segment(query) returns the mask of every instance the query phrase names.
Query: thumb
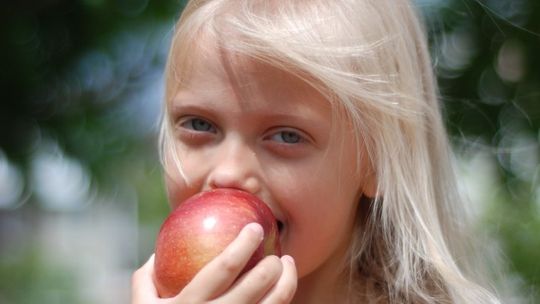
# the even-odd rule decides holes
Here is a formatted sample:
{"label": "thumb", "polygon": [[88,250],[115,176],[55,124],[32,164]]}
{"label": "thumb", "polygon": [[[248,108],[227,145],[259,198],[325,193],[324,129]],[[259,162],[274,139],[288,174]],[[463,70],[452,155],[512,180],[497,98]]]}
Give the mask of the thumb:
{"label": "thumb", "polygon": [[159,297],[153,281],[154,265],[154,254],[152,254],[146,263],[142,267],[135,271],[132,277],[132,304],[136,304],[151,303],[156,301]]}

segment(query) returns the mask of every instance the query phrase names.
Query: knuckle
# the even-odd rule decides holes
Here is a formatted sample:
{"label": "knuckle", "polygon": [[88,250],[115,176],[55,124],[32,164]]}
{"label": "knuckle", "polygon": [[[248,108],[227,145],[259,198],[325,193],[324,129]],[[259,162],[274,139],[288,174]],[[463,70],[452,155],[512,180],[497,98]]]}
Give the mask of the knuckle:
{"label": "knuckle", "polygon": [[234,274],[238,273],[241,269],[242,265],[242,261],[239,261],[234,255],[230,254],[223,254],[218,261],[218,265],[219,269],[225,272],[230,274]]}
{"label": "knuckle", "polygon": [[282,270],[280,261],[278,257],[274,256],[268,256],[259,263],[253,270],[253,279],[259,282],[269,282],[277,279]]}
{"label": "knuckle", "polygon": [[265,283],[271,280],[273,276],[269,267],[261,266],[256,268],[255,268],[252,273],[252,277],[251,279],[256,282]]}

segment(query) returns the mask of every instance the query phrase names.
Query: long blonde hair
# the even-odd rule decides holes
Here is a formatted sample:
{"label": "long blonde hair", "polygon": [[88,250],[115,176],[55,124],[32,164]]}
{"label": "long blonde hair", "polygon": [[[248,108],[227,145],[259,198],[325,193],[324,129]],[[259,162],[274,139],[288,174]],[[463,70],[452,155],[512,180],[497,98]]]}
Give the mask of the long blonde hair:
{"label": "long blonde hair", "polygon": [[[346,115],[354,124],[357,144],[365,146],[377,179],[377,196],[362,199],[354,240],[351,246],[348,273],[351,280],[351,297],[361,293],[376,303],[499,303],[498,299],[487,289],[475,271],[477,263],[468,263],[471,251],[465,234],[466,220],[463,201],[458,193],[452,157],[441,116],[435,83],[423,29],[413,6],[409,1],[403,0],[195,0],[188,3],[182,14],[173,37],[166,73],[166,100],[170,99],[190,72],[190,55],[203,51],[196,42],[203,34],[219,42],[220,47],[265,62],[301,77],[326,96],[338,113]],[[166,115],[162,125],[162,152],[172,149],[171,124]]]}

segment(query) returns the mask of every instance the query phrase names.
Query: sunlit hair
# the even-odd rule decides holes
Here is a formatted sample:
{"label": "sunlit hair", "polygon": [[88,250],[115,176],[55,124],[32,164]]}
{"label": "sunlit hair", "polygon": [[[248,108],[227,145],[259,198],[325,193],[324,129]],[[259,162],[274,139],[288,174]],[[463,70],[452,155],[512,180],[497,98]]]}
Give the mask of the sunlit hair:
{"label": "sunlit hair", "polygon": [[[476,263],[469,263],[472,254],[466,235],[467,220],[463,201],[458,193],[452,157],[442,120],[424,32],[412,3],[404,0],[273,0],[200,0],[189,2],[176,26],[166,71],[166,101],[170,101],[179,88],[188,80],[194,55],[205,56],[205,50],[200,41],[204,36],[229,52],[264,62],[302,78],[327,97],[340,119],[350,119],[356,132],[356,143],[365,147],[370,161],[377,179],[377,195],[373,198],[363,197],[357,223],[356,235],[350,249],[350,262],[344,270],[350,280],[351,299],[366,297],[374,303],[499,303],[498,299],[488,290]],[[163,161],[181,163],[179,159],[170,159],[164,155],[175,157],[171,121],[166,112],[162,124],[161,140]]]}

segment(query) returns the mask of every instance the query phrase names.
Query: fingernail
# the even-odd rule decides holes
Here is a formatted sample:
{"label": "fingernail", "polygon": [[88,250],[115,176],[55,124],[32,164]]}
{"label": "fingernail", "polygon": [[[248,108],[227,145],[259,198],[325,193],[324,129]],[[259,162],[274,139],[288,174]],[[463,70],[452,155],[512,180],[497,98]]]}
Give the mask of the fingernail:
{"label": "fingernail", "polygon": [[246,225],[246,229],[248,229],[258,235],[261,239],[265,236],[264,235],[263,229],[261,225],[257,223],[250,223]]}
{"label": "fingernail", "polygon": [[291,256],[287,255],[285,255],[281,257],[282,261],[286,262],[294,266],[295,264],[294,260]]}

